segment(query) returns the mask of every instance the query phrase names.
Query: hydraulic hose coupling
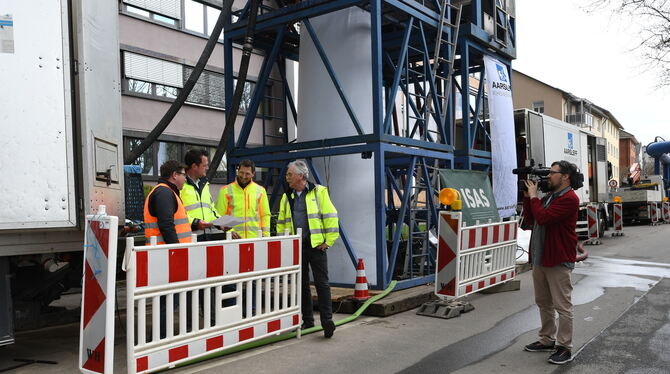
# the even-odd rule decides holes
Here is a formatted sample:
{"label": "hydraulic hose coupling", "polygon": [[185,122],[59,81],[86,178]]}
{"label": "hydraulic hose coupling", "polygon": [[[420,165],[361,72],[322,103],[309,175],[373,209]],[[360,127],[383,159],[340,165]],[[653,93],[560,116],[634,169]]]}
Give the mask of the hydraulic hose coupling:
{"label": "hydraulic hose coupling", "polygon": [[440,202],[444,205],[450,207],[450,210],[457,211],[462,210],[462,204],[461,197],[459,191],[453,188],[444,188],[440,190],[439,197]]}

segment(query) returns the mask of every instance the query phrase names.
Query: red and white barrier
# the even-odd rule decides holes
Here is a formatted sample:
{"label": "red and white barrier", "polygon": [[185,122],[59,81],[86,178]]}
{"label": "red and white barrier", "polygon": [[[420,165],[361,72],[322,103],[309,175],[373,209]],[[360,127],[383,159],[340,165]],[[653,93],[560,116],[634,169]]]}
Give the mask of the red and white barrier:
{"label": "red and white barrier", "polygon": [[126,242],[127,267],[127,310],[136,312],[127,314],[127,353],[129,373],[138,373],[169,368],[192,359],[283,332],[294,330],[300,330],[301,239],[298,235],[179,244],[136,246],[131,238]]}
{"label": "red and white barrier", "polygon": [[587,207],[587,214],[588,234],[588,238],[585,244],[593,244],[591,245],[601,244],[600,237],[600,232],[598,212],[596,204],[588,204]]}
{"label": "red and white barrier", "polygon": [[662,205],[662,218],[664,223],[670,223],[670,202],[663,202]]}
{"label": "red and white barrier", "polygon": [[513,279],[515,275],[515,265],[517,245],[517,232],[518,222],[516,218],[510,221],[483,224],[474,226],[462,227],[462,212],[440,212],[440,218],[438,226],[439,236],[435,293],[439,296],[451,298],[458,298]]}
{"label": "red and white barrier", "polygon": [[84,253],[84,273],[82,281],[82,302],[80,328],[79,359],[79,370],[84,373],[113,373],[115,291],[118,218],[114,216],[106,216],[105,211],[105,206],[100,206],[98,210],[99,214],[87,216],[85,224]]}
{"label": "red and white barrier", "polygon": [[648,215],[650,219],[650,223],[651,225],[655,225],[659,224],[659,211],[657,203],[648,203]]}
{"label": "red and white barrier", "polygon": [[623,211],[622,204],[616,202],[613,206],[613,221],[614,231],[611,236],[624,236],[623,227]]}

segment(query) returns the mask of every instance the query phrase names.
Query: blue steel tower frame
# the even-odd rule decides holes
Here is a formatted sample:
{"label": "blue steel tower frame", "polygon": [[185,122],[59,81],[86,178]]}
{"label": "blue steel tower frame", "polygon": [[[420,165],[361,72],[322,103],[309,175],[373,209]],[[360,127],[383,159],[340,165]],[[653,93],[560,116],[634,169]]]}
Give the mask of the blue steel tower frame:
{"label": "blue steel tower frame", "polygon": [[[229,177],[234,177],[232,166],[247,158],[269,170],[265,184],[270,186],[270,205],[275,206],[281,194],[287,163],[296,159],[306,159],[317,182],[321,184],[321,177],[311,163],[313,159],[332,156],[359,154],[374,161],[375,218],[374,224],[377,259],[375,264],[377,277],[375,288],[384,289],[393,279],[398,280],[398,289],[433,282],[437,251],[427,232],[436,232],[439,205],[435,198],[438,192],[433,187],[438,168],[451,168],[488,170],[491,160],[483,76],[483,55],[491,55],[511,69],[511,60],[515,58],[513,0],[491,0],[449,1],[455,5],[463,5],[457,43],[446,43],[439,53],[446,60],[433,73],[435,44],[443,0],[308,0],[304,1],[266,1],[256,21],[254,48],[266,52],[245,118],[238,135],[231,139],[227,152]],[[289,107],[284,116],[299,117],[284,69],[286,59],[299,61],[299,36],[294,24],[301,22],[300,32],[309,34],[350,118],[357,135],[252,148],[247,145],[256,114],[263,99],[265,85],[275,66],[281,77],[284,97]],[[373,131],[367,133],[363,131],[324,49],[311,25],[310,19],[350,7],[359,7],[370,12],[372,65],[368,67],[372,72]],[[226,110],[230,110],[234,88],[233,43],[243,44],[249,7],[248,3],[237,12],[239,19],[226,27],[224,34],[224,53]],[[340,225],[341,238],[354,268],[358,257],[344,228]],[[395,99],[400,91],[406,99],[406,114],[400,129]],[[445,28],[441,37],[449,41],[454,36],[455,28]],[[449,88],[435,77],[454,74]],[[414,232],[426,232],[421,241],[412,237]],[[413,252],[413,245],[428,249],[420,254]],[[449,10],[445,19],[453,24],[454,14]],[[448,60],[456,54],[452,73]],[[447,91],[451,93],[446,101],[441,99]],[[491,19],[495,28],[491,34]]]}

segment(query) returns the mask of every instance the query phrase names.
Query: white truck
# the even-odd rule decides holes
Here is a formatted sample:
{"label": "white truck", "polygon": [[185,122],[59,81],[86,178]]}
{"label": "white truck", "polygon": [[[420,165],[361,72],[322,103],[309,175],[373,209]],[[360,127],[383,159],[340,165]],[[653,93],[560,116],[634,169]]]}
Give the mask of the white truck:
{"label": "white truck", "polygon": [[630,186],[619,188],[612,192],[612,197],[617,196],[621,198],[623,213],[623,221],[624,225],[630,224],[634,222],[647,222],[651,221],[649,203],[659,205],[666,198],[665,182],[662,175],[650,175],[641,177],[640,182]]}
{"label": "white truck", "polygon": [[608,226],[608,216],[607,203],[609,199],[608,181],[611,177],[611,168],[608,164],[606,157],[607,142],[605,138],[594,136],[575,125],[526,109],[517,109],[514,113],[518,160],[518,166],[529,166],[533,162],[535,166],[545,166],[550,167],[554,161],[565,160],[576,164],[584,175],[584,187],[575,191],[580,199],[580,213],[577,230],[580,236],[586,236],[588,229],[586,225],[586,205],[592,203],[597,204],[598,208],[600,235],[603,235]]}
{"label": "white truck", "polygon": [[118,27],[118,3],[113,1],[59,0],[5,0],[0,5],[0,121],[3,133],[0,143],[0,164],[5,172],[0,195],[0,334],[0,345],[12,343],[14,327],[40,327],[29,325],[41,319],[43,324],[48,305],[70,287],[79,287],[82,275],[83,224],[85,215],[95,212],[99,205],[106,205],[108,214],[119,216],[120,223],[124,220],[122,136]]}

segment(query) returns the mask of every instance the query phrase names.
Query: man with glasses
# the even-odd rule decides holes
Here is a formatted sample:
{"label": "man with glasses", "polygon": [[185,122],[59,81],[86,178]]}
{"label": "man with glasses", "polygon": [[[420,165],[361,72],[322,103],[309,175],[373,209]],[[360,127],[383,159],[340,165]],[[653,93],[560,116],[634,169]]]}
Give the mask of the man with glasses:
{"label": "man with glasses", "polygon": [[306,329],[314,326],[314,321],[309,273],[311,267],[318,299],[321,324],[326,338],[332,338],[336,327],[332,319],[332,307],[331,294],[328,276],[327,251],[339,237],[339,224],[337,211],[331,201],[327,187],[314,184],[308,181],[309,171],[305,162],[299,160],[289,163],[286,174],[288,189],[282,196],[277,223],[277,231],[280,235],[287,228],[292,235],[296,233],[298,228],[302,229],[302,287],[301,306],[303,323],[302,328]]}
{"label": "man with glasses", "polygon": [[[524,194],[523,211],[524,225],[533,226],[529,250],[530,261],[533,266],[532,272],[536,303],[539,309],[541,321],[538,341],[525,346],[524,350],[531,352],[553,352],[547,361],[556,364],[562,364],[572,361],[573,307],[571,300],[572,287],[571,280],[571,273],[574,268],[576,257],[577,235],[575,231],[579,208],[579,199],[573,190],[573,186],[580,187],[576,180],[579,174],[576,165],[563,160],[552,163],[548,178],[549,193],[539,200],[537,193],[537,183],[525,180],[527,190]],[[555,313],[558,313],[558,328],[555,319]]]}
{"label": "man with glasses", "polygon": [[157,185],[150,192],[145,201],[144,210],[145,234],[147,238],[154,236],[158,238],[158,244],[190,243],[192,234],[188,216],[179,194],[186,181],[185,165],[173,160],[168,160],[160,168],[160,178]]}
{"label": "man with glasses", "polygon": [[[160,178],[157,185],[153,188],[145,200],[144,209],[144,217],[145,235],[148,244],[150,237],[157,237],[157,244],[192,243],[191,225],[185,208],[179,194],[186,181],[186,166],[175,160],[168,160],[160,166]],[[160,339],[166,338],[166,296],[160,296]],[[175,294],[174,305],[175,309],[179,304],[179,299]],[[187,321],[191,321],[190,314]],[[190,304],[190,298],[186,303]],[[189,313],[192,308],[188,308]]]}

